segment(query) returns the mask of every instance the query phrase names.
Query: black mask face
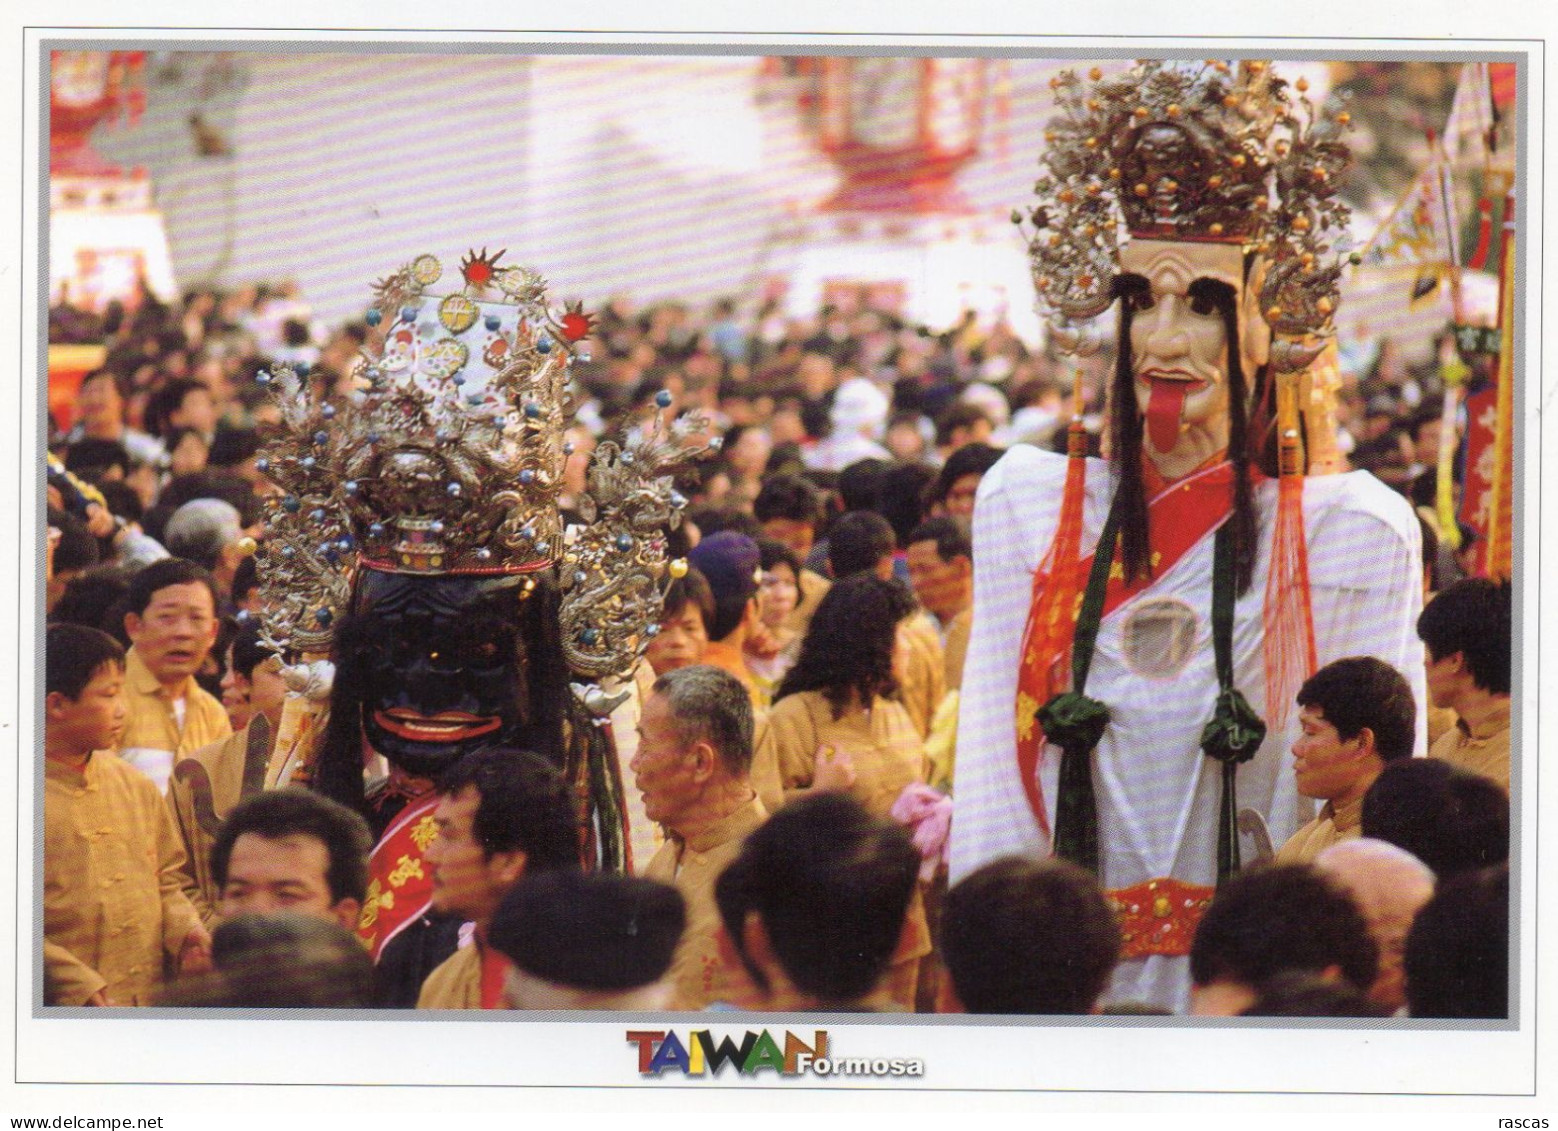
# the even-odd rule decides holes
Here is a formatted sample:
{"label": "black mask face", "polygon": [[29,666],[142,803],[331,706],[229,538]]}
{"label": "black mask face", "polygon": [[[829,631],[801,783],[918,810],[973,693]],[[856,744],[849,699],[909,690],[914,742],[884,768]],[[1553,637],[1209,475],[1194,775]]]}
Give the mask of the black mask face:
{"label": "black mask face", "polygon": [[361,708],[363,732],[369,744],[395,766],[417,777],[434,777],[468,753],[483,746],[513,742],[515,729],[524,721],[525,678],[518,640],[519,604],[525,594],[525,581],[519,577],[419,576],[365,571],[360,582],[356,613],[364,629],[361,660],[368,680]]}

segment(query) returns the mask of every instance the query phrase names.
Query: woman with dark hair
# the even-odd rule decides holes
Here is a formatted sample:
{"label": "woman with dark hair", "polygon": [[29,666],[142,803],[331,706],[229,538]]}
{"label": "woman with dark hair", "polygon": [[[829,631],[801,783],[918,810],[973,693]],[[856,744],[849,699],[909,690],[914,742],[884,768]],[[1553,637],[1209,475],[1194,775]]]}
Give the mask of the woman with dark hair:
{"label": "woman with dark hair", "polygon": [[[902,584],[859,573],[838,582],[823,597],[801,645],[799,657],[779,686],[762,745],[771,746],[788,799],[831,791],[848,792],[876,817],[888,818],[894,803],[907,787],[925,780],[925,752],[920,734],[898,696],[899,674],[904,662],[897,624],[914,608],[913,598]],[[921,897],[917,890],[886,984],[893,1001],[912,1011],[921,958],[932,950]]]}
{"label": "woman with dark hair", "polygon": [[172,477],[204,471],[209,459],[211,444],[207,437],[191,426],[181,426],[170,429],[164,440],[169,462],[167,467]]}
{"label": "woman with dark hair", "polygon": [[744,649],[747,666],[757,680],[766,698],[771,699],[779,683],[794,665],[798,657],[802,636],[793,625],[798,621],[794,614],[806,599],[799,586],[801,567],[795,552],[782,543],[770,538],[758,538],[758,544],[762,571],[759,592],[761,630],[748,636]]}

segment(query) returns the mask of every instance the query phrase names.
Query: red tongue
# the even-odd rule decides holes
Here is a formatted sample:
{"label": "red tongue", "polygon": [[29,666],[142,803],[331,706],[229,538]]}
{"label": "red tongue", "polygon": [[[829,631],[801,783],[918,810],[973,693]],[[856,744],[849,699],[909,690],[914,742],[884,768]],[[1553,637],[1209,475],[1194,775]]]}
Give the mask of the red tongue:
{"label": "red tongue", "polygon": [[1160,453],[1169,453],[1176,444],[1184,401],[1192,383],[1167,379],[1153,379],[1146,417],[1149,436],[1153,449]]}

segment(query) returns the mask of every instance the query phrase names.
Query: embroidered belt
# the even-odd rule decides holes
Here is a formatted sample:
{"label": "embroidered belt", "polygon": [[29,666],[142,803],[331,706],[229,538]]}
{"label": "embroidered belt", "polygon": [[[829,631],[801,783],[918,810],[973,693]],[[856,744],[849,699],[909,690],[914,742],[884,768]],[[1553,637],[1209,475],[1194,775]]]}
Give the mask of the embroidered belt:
{"label": "embroidered belt", "polygon": [[1215,887],[1189,884],[1170,877],[1149,880],[1129,887],[1105,892],[1119,917],[1122,934],[1122,958],[1139,958],[1151,955],[1178,956],[1188,955],[1196,929],[1215,892]]}

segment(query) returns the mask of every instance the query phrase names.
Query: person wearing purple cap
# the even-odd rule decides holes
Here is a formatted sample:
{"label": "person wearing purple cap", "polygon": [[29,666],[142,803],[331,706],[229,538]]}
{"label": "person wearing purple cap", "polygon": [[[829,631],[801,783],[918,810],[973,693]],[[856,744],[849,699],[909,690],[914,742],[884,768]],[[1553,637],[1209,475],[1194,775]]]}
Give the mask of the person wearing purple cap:
{"label": "person wearing purple cap", "polygon": [[707,579],[715,601],[715,613],[709,628],[709,640],[702,661],[728,672],[747,688],[755,707],[765,710],[768,704],[744,658],[744,646],[748,635],[760,621],[759,594],[761,555],[756,542],[748,536],[732,531],[722,531],[700,541],[689,554],[689,562]]}

